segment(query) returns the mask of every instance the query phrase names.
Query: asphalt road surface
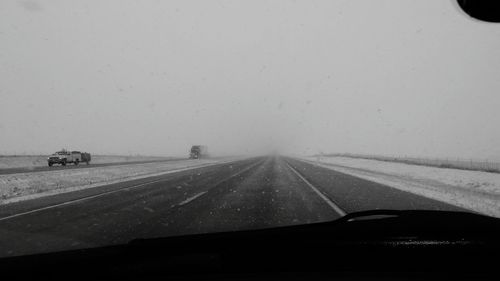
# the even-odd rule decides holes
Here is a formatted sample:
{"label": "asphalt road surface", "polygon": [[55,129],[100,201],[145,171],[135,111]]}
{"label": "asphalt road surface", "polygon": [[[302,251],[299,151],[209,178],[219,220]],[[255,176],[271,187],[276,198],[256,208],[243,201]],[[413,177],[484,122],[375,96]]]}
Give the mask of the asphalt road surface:
{"label": "asphalt road surface", "polygon": [[0,256],[11,256],[126,243],[133,239],[213,232],[264,228],[335,220],[346,213],[374,209],[409,209],[462,210],[457,207],[320,167],[294,159],[273,156],[255,158],[205,167],[154,177],[0,206]]}

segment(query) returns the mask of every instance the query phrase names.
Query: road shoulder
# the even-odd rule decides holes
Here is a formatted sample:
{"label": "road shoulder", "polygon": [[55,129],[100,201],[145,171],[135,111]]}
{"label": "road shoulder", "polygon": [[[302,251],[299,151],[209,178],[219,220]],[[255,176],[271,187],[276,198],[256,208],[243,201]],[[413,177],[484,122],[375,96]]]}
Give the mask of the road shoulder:
{"label": "road shoulder", "polygon": [[[492,216],[500,216],[500,196],[495,193],[486,192],[482,190],[476,190],[464,188],[460,186],[454,185],[428,177],[397,173],[390,170],[382,170],[365,166],[359,165],[359,167],[352,165],[347,166],[325,161],[321,161],[305,158],[294,158],[297,160],[305,162],[316,166],[325,168],[388,186],[404,191],[443,202],[480,213]],[[469,173],[472,171],[464,171]]]}

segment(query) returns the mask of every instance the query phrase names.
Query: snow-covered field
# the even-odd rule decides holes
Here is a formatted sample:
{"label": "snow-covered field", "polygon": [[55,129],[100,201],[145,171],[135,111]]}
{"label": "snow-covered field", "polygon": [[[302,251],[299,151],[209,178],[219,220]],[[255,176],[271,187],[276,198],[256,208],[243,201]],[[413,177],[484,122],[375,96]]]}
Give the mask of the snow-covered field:
{"label": "snow-covered field", "polygon": [[161,162],[100,167],[80,169],[67,169],[30,173],[21,173],[0,175],[0,204],[4,204],[24,200],[60,193],[95,187],[114,183],[143,178],[174,172],[185,169],[232,161],[237,159],[203,159],[201,160],[178,160],[165,162]]}
{"label": "snow-covered field", "polygon": [[445,202],[484,214],[500,217],[500,174],[477,171],[431,167],[383,161],[342,157],[307,157],[301,158],[313,164],[390,186],[399,189]]}
{"label": "snow-covered field", "polygon": [[[0,169],[15,168],[32,167],[43,166],[47,166],[47,159],[48,155],[16,156],[4,156],[0,155]],[[144,161],[167,160],[172,158],[164,157],[138,156],[123,156],[101,155],[92,155],[92,162],[90,163],[97,164],[110,163],[127,162]]]}

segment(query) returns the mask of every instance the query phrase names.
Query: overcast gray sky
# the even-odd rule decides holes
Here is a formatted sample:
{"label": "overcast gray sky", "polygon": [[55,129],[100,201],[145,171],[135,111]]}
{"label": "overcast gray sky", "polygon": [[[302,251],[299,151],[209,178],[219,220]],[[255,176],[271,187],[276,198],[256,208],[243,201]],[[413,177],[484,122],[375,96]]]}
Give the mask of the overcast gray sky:
{"label": "overcast gray sky", "polygon": [[463,14],[451,0],[321,1],[55,1],[2,1],[0,5],[0,153],[50,153],[63,147],[98,153],[158,155],[186,155],[191,144],[206,144],[213,153],[263,152],[277,147],[286,153],[344,152],[500,159],[500,26],[472,20]]}

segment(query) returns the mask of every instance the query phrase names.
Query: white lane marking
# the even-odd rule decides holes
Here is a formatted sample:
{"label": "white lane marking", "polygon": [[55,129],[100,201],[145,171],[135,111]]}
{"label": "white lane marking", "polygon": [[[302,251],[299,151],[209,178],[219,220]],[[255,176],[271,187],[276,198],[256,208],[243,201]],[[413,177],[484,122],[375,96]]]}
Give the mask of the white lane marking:
{"label": "white lane marking", "polygon": [[127,178],[123,179],[118,179],[112,180],[108,182],[97,182],[89,185],[85,185],[69,187],[64,188],[60,189],[51,190],[39,193],[30,194],[11,198],[3,200],[0,200],[0,206],[23,201],[32,200],[49,196],[62,194],[77,191],[110,185],[120,183],[128,182],[141,179],[144,179],[166,175],[172,173],[199,168],[205,167],[209,167],[222,164],[234,162],[239,160],[229,160],[213,163],[208,163],[190,166],[182,168],[178,168],[174,170],[170,170],[148,174],[140,175]]}
{"label": "white lane marking", "polygon": [[[79,202],[91,199],[100,197],[114,193],[131,190],[147,185],[167,180],[165,179],[160,179],[158,180],[152,181],[132,186],[126,187],[97,194],[89,196],[71,200],[65,202],[52,205],[24,212],[19,213],[4,217],[0,218],[0,221],[2,221],[21,216],[42,211]],[[212,164],[200,166],[183,168],[174,170],[168,171],[162,174],[163,175],[195,169],[207,167],[219,164],[222,163],[216,163]]]}
{"label": "white lane marking", "polygon": [[320,196],[319,197],[323,199],[333,210],[339,214],[339,215],[344,216],[347,214],[331,200],[315,187],[308,181],[297,171],[287,163],[285,164],[304,182],[316,193]]}
{"label": "white lane marking", "polygon": [[[261,164],[261,161],[259,161],[238,172],[216,183],[214,186],[215,187],[226,181],[239,175],[243,173],[260,164]],[[185,205],[190,202],[207,193],[208,193],[208,189],[207,191],[201,192],[183,201],[176,205],[172,205],[172,207],[179,206],[179,207]]]}
{"label": "white lane marking", "polygon": [[178,204],[178,206],[182,206],[188,203],[205,194],[206,193],[208,192],[206,191],[202,192],[201,192],[183,201]]}
{"label": "white lane marking", "polygon": [[99,197],[118,192],[128,190],[134,189],[146,185],[158,182],[164,181],[164,179],[162,180],[153,181],[133,186],[119,189],[105,192],[94,195],[76,199],[67,201],[62,203],[52,205],[32,210],[12,215],[6,217],[0,218],[0,221],[6,220],[12,218],[17,217],[28,214],[34,213],[45,210],[54,208],[71,204]]}

